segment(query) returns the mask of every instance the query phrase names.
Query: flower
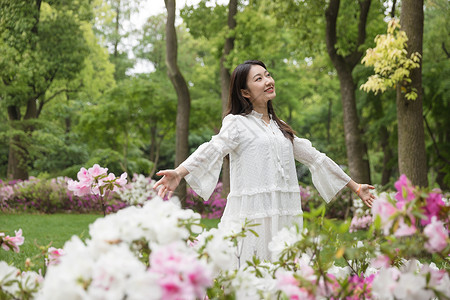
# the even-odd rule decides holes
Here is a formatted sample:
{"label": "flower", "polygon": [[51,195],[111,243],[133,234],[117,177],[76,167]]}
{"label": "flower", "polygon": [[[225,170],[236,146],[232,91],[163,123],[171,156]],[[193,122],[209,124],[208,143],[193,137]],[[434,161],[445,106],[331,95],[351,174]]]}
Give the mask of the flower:
{"label": "flower", "polygon": [[47,266],[51,265],[55,265],[60,263],[60,257],[64,255],[65,253],[66,252],[62,249],[59,249],[54,247],[50,247],[48,250],[48,255],[47,253],[48,259],[46,259],[46,264]]}
{"label": "flower", "polygon": [[427,236],[428,240],[424,245],[428,252],[433,253],[442,251],[446,247],[448,243],[447,239],[448,237],[448,233],[444,226],[443,222],[437,220],[436,216],[432,216],[431,223],[427,225],[424,229],[424,234]]}
{"label": "flower", "polygon": [[414,200],[415,197],[414,192],[414,188],[411,183],[407,178],[406,175],[402,174],[399,179],[395,184],[395,188],[397,189],[397,195],[396,193],[395,198],[398,202],[397,203],[397,208],[402,209],[405,203]]}
{"label": "flower", "polygon": [[158,282],[162,291],[162,299],[192,299],[201,298],[205,293],[208,286],[212,285],[212,278],[211,271],[208,265],[201,261],[197,260],[195,252],[184,245],[180,243],[174,243],[156,248],[150,258],[150,267],[149,272],[159,275]]}
{"label": "flower", "polygon": [[286,295],[288,299],[293,300],[300,300],[304,299],[307,300],[316,298],[311,294],[304,288],[300,287],[300,282],[298,282],[291,272],[288,272],[282,269],[278,269],[275,275],[277,281],[276,282],[277,288],[281,291]]}
{"label": "flower", "polygon": [[21,246],[24,242],[24,237],[22,237],[22,229],[17,230],[19,231],[15,231],[15,236],[13,237],[8,236],[4,237],[4,233],[0,233],[0,244],[3,249],[7,251],[11,249],[16,253],[20,252],[19,246]]}
{"label": "flower", "polygon": [[394,236],[397,237],[409,236],[414,234],[417,230],[414,224],[408,225],[405,223],[404,218],[400,218],[399,223],[399,225],[397,229],[394,233]]}
{"label": "flower", "polygon": [[285,227],[280,230],[272,239],[272,241],[268,244],[268,248],[271,252],[273,258],[278,258],[283,251],[285,249],[293,245],[297,242],[303,239],[302,233],[298,226],[294,225],[289,228]]}
{"label": "flower", "polygon": [[427,219],[422,219],[421,222],[422,225],[426,225],[431,223],[431,220],[433,216],[438,216],[440,211],[445,205],[445,204],[442,199],[442,194],[440,193],[430,193],[427,198],[426,201],[426,206],[423,207],[424,211],[424,213],[427,217]]}
{"label": "flower", "polygon": [[394,289],[393,290],[393,294],[396,299],[415,299],[420,300],[425,299],[429,299],[433,298],[434,293],[430,290],[426,290],[426,281],[425,277],[411,273],[405,273],[400,275],[400,277]]}
{"label": "flower", "polygon": [[372,208],[372,213],[374,217],[374,220],[378,215],[381,219],[381,224],[385,235],[388,235],[393,222],[391,216],[398,212],[397,208],[389,202],[388,197],[387,199],[387,194],[383,193],[374,201]]}

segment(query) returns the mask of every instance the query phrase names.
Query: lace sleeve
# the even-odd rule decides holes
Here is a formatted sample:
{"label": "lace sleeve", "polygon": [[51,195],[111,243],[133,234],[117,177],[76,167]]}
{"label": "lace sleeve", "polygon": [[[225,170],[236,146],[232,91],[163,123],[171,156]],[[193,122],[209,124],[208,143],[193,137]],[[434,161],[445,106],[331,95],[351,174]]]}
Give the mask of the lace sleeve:
{"label": "lace sleeve", "polygon": [[208,200],[217,184],[224,157],[238,146],[239,133],[236,124],[235,119],[237,116],[229,114],[223,120],[220,132],[216,135],[208,142],[203,144],[180,165],[185,167],[190,173],[184,178],[194,191],[206,201]]}
{"label": "lace sleeve", "polygon": [[309,140],[296,137],[295,136],[293,145],[294,147],[294,155],[295,159],[304,164],[310,169],[312,176],[312,180],[315,187],[326,202],[329,203],[332,199],[351,179],[337,164],[324,154],[314,148]]}

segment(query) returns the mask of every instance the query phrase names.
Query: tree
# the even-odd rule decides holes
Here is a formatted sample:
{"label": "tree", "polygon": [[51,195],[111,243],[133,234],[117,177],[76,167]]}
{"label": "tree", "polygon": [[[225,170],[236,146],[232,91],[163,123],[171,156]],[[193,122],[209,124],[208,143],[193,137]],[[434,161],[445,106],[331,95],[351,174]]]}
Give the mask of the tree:
{"label": "tree", "polygon": [[39,0],[31,4],[27,1],[10,1],[2,0],[0,14],[0,30],[1,46],[0,71],[1,77],[0,88],[1,92],[0,99],[7,109],[10,128],[10,137],[8,167],[8,177],[23,179],[28,178],[28,166],[30,162],[30,136],[38,124],[36,121],[47,103],[62,91],[57,91],[51,95],[46,95],[55,80],[63,78],[69,80],[74,78],[82,68],[87,49],[80,25],[85,20],[90,18],[90,6],[88,1],[79,1],[68,4],[64,1],[55,1],[50,5]]}
{"label": "tree", "polygon": [[[425,140],[423,122],[423,109],[422,72],[421,61],[419,61],[419,67],[412,70],[410,75],[411,83],[402,82],[397,88],[397,95],[396,99],[397,105],[398,133],[398,160],[400,172],[406,175],[414,185],[424,186],[428,186],[427,173],[427,159],[425,147]],[[407,45],[408,54],[417,53],[422,56],[423,32],[424,21],[423,0],[404,0],[401,6],[401,17],[400,21],[402,30],[404,30],[408,38]],[[417,98],[414,100],[407,99],[404,90],[412,89],[417,91]]]}
{"label": "tree", "polygon": [[125,79],[127,70],[133,67],[134,63],[134,60],[129,58],[128,54],[128,50],[124,42],[130,35],[130,29],[126,29],[125,25],[128,21],[128,28],[131,25],[129,21],[132,14],[133,13],[138,11],[138,0],[95,0],[96,14],[96,22],[95,26],[97,35],[101,37],[103,42],[108,48],[110,55],[110,60],[115,66],[115,79],[120,80]]}
{"label": "tree", "polygon": [[367,29],[371,28],[369,36],[374,35],[378,29],[378,23],[382,23],[383,14],[381,8],[381,1],[366,0],[362,1],[342,1],[338,0],[322,1],[295,1],[291,0],[273,4],[275,15],[286,24],[292,26],[299,31],[297,42],[301,51],[307,53],[307,56],[313,57],[323,49],[322,45],[325,41],[326,50],[336,70],[340,83],[341,100],[343,109],[343,121],[348,164],[352,178],[360,182],[370,182],[370,171],[367,146],[363,139],[363,134],[356,105],[355,93],[356,85],[352,72],[357,64],[359,63],[366,45]]}
{"label": "tree", "polygon": [[[165,0],[165,4],[167,11],[166,34],[166,57],[167,73],[172,82],[177,94],[178,100],[176,124],[176,148],[175,165],[177,166],[183,162],[188,157],[189,151],[189,142],[188,144],[189,130],[190,100],[189,90],[185,80],[178,67],[177,60],[177,37],[174,22],[175,24],[175,11],[176,9],[175,0]],[[177,189],[177,194],[183,203],[186,197],[186,182],[182,181]]]}
{"label": "tree", "polygon": [[325,12],[326,24],[326,43],[328,53],[337,71],[340,81],[340,87],[342,99],[345,137],[347,149],[347,155],[350,172],[353,179],[358,182],[370,182],[370,171],[366,144],[363,142],[359,122],[359,118],[356,107],[355,90],[356,86],[352,76],[352,71],[359,62],[363,54],[359,47],[365,42],[366,36],[366,30],[367,18],[372,0],[359,1],[360,10],[359,13],[358,32],[354,48],[347,55],[343,55],[338,52],[337,27],[337,22],[340,4],[340,0],[331,0]]}

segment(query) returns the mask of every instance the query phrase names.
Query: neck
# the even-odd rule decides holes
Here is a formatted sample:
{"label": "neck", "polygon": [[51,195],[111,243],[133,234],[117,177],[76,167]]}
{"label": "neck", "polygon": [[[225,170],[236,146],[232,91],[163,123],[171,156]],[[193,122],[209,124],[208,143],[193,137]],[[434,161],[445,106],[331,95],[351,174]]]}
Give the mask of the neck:
{"label": "neck", "polygon": [[263,114],[263,118],[264,117],[268,116],[268,111],[267,104],[265,105],[255,106],[254,104],[253,109],[253,110],[261,114]]}

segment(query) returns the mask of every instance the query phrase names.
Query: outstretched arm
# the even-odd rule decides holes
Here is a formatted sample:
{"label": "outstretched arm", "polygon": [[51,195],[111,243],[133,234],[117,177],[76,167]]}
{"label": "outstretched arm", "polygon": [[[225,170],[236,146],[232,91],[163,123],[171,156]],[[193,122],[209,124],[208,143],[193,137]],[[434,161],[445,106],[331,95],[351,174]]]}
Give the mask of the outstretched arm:
{"label": "outstretched arm", "polygon": [[372,207],[373,202],[375,198],[375,196],[369,191],[376,188],[375,187],[371,185],[365,184],[359,184],[352,180],[351,179],[347,185],[347,187],[348,187],[358,195],[361,199],[368,207]]}
{"label": "outstretched arm", "polygon": [[168,197],[170,198],[176,188],[179,184],[182,178],[183,178],[189,173],[187,169],[181,165],[174,170],[170,169],[171,170],[163,170],[156,173],[159,176],[164,176],[158,181],[157,181],[153,187],[153,189],[157,189],[159,186],[158,192],[158,196],[163,198],[168,191]]}

